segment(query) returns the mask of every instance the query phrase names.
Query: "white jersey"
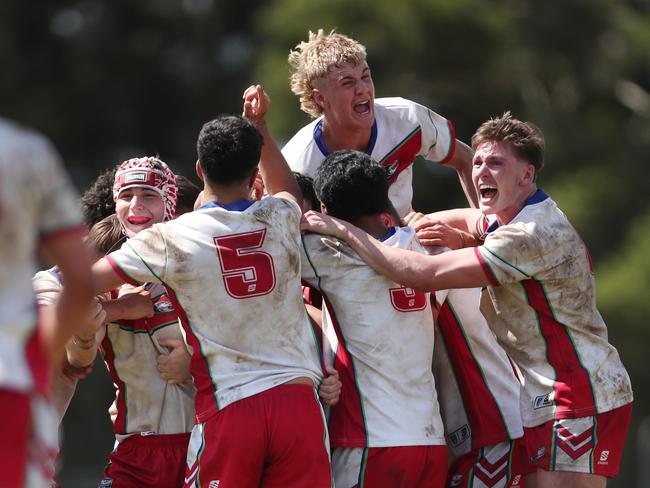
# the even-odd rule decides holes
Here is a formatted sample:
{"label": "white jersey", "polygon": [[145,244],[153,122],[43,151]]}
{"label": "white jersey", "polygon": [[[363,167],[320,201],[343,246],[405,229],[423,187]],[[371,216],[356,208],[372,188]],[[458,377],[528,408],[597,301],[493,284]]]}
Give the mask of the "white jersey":
{"label": "white jersey", "polygon": [[435,295],[438,312],[436,328],[433,367],[447,442],[452,460],[482,447],[489,446],[521,437],[523,432],[519,401],[521,385],[505,352],[497,342],[479,308],[481,290],[477,288],[437,291]]}
{"label": "white jersey", "polygon": [[157,357],[170,352],[167,347],[160,345],[160,341],[164,339],[184,340],[179,323],[178,316],[164,286],[157,284],[150,289],[154,312],[152,317],[133,320],[122,320],[107,324],[105,336],[101,344],[101,352],[116,390],[116,398],[109,411],[117,441],[121,441],[130,435],[175,434],[190,432],[195,422],[194,409],[195,388],[191,379],[181,384],[169,384],[161,375],[157,368]]}
{"label": "white jersey", "polygon": [[63,232],[80,229],[81,219],[75,192],[61,165],[58,154],[45,137],[37,133],[22,128],[4,119],[0,119],[0,307],[2,311],[0,318],[0,388],[27,392],[35,388],[45,391],[44,378],[35,377],[33,369],[37,365],[28,363],[25,350],[34,345],[38,314],[31,280],[37,269],[36,251],[40,243]]}
{"label": "white jersey", "polygon": [[494,309],[482,309],[502,345],[520,368],[525,380],[520,402],[525,426],[532,427],[553,419],[585,417],[612,410],[633,400],[630,380],[615,348],[608,343],[606,326],[596,308],[594,279],[587,249],[576,231],[556,205],[543,191],[538,190],[510,223],[499,227],[495,224],[489,229],[483,245],[475,250],[491,283],[488,289]]}
{"label": "white jersey", "polygon": [[[412,446],[417,445],[444,445],[444,435],[431,367],[434,342],[433,319],[428,293],[417,292],[388,280],[375,272],[346,244],[335,239],[310,233],[303,238],[303,279],[322,292],[325,312],[323,324],[326,346],[334,356],[332,363],[339,373],[343,388],[339,403],[331,409],[329,430],[331,446],[335,448]],[[422,251],[411,228],[400,228],[384,243],[391,246]]]}
{"label": "white jersey", "polygon": [[[455,150],[455,137],[452,122],[421,105],[406,99],[396,98],[380,98],[375,100],[375,118],[370,142],[366,152],[374,159],[386,167],[389,175],[389,197],[401,218],[411,211],[413,162],[417,155],[429,160],[443,164],[450,160]],[[321,130],[323,118],[322,116],[297,132],[291,140],[283,147],[282,152],[292,170],[313,178],[319,166],[330,152],[323,139]]]}
{"label": "white jersey", "polygon": [[300,283],[300,209],[295,203],[284,199],[269,197],[257,202],[242,201],[225,207],[212,202],[175,220],[142,231],[109,256],[117,272],[131,282],[153,281],[164,284],[181,319],[186,341],[193,349],[191,368],[197,390],[196,403],[196,417],[200,423],[231,403],[301,377],[310,378],[316,385],[322,378],[315,338],[302,299]]}

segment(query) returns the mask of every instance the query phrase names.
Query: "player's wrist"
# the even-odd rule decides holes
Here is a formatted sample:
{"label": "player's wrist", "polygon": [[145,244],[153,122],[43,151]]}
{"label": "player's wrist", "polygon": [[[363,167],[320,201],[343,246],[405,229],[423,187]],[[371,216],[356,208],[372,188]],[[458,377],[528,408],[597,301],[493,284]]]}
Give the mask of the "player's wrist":
{"label": "player's wrist", "polygon": [[92,335],[81,335],[75,334],[72,338],[72,343],[77,347],[81,349],[92,349],[95,345],[95,338],[94,334]]}

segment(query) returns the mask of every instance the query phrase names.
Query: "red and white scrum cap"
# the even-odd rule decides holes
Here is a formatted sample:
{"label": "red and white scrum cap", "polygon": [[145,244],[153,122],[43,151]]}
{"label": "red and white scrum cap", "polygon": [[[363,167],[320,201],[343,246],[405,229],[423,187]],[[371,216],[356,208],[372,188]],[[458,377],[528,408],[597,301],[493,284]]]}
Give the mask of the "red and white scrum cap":
{"label": "red and white scrum cap", "polygon": [[113,197],[115,201],[123,189],[134,187],[138,187],[152,189],[160,194],[165,204],[164,221],[171,220],[174,215],[177,203],[178,188],[175,175],[163,161],[154,157],[142,157],[140,158],[132,158],[120,164],[115,174],[113,189]]}

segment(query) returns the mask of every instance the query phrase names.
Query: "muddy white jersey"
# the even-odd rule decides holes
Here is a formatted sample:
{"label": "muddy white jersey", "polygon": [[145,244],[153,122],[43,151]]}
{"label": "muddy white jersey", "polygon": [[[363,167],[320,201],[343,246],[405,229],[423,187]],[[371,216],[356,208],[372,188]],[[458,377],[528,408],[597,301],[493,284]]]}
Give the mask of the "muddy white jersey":
{"label": "muddy white jersey", "polygon": [[483,310],[500,342],[521,369],[524,381],[521,399],[521,407],[525,427],[536,426],[553,419],[585,417],[608,411],[633,401],[630,380],[615,348],[608,343],[606,327],[596,307],[594,279],[589,254],[583,241],[553,200],[539,189],[510,223],[500,226],[496,223],[489,228],[483,245],[474,249],[491,284],[488,288],[493,308]]}
{"label": "muddy white jersey", "polygon": [[177,314],[166,290],[161,284],[154,284],[150,289],[154,312],[154,316],[135,320],[122,320],[107,324],[105,336],[101,343],[103,358],[116,389],[116,398],[109,411],[117,441],[121,441],[130,435],[175,434],[190,432],[195,422],[195,413],[194,408],[195,390],[192,378],[180,384],[169,384],[161,375],[157,368],[157,360],[159,356],[169,354],[172,349],[160,344],[161,339],[184,340]]}
{"label": "muddy white jersey", "polygon": [[506,354],[495,338],[479,308],[481,290],[476,288],[436,291],[435,296],[438,315],[435,331],[435,340],[433,368],[447,441],[450,451],[450,459],[455,459],[477,449],[521,437],[523,432],[519,401],[520,383]]}
{"label": "muddy white jersey", "polygon": [[[450,121],[421,105],[406,99],[395,97],[375,99],[375,119],[372,129],[370,142],[366,151],[374,159],[386,167],[389,175],[389,197],[401,218],[411,210],[413,160],[419,155],[428,160],[443,164],[450,160],[455,150],[455,138],[453,125]],[[322,134],[322,116],[297,132],[291,140],[283,147],[282,152],[292,170],[313,178],[318,168],[330,151],[325,144]]]}
{"label": "muddy white jersey", "polygon": [[57,152],[45,137],[35,132],[23,128],[5,119],[0,119],[0,308],[3,312],[0,316],[0,388],[25,391],[45,385],[38,385],[31,365],[27,359],[26,350],[35,336],[37,317],[32,279],[37,269],[36,255],[39,244],[66,231],[79,231],[82,222],[76,193],[63,169]]}
{"label": "muddy white jersey", "polygon": [[[326,359],[338,371],[343,387],[339,403],[331,409],[329,429],[331,447],[382,447],[444,444],[444,435],[431,367],[434,341],[433,317],[428,293],[417,292],[388,280],[375,272],[346,244],[336,239],[315,234],[303,236],[303,279],[322,293],[324,308],[324,328]],[[388,245],[405,249],[422,250],[411,228],[399,228],[383,242]]]}
{"label": "muddy white jersey", "polygon": [[300,276],[300,208],[292,201],[269,197],[257,202],[241,201],[224,207],[213,201],[177,219],[141,232],[108,258],[122,276],[132,282],[154,281],[165,285],[181,319],[186,341],[193,349],[191,368],[197,390],[196,403],[197,420],[201,422],[229,404],[300,377],[308,377],[317,385],[322,377],[315,338],[302,299]]}

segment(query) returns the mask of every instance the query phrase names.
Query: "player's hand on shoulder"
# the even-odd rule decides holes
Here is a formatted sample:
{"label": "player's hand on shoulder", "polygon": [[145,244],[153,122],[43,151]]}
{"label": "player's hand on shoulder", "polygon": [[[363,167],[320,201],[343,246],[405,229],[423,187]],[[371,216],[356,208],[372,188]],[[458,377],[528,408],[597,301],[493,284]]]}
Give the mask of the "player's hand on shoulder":
{"label": "player's hand on shoulder", "polygon": [[339,237],[341,233],[341,225],[338,220],[325,214],[313,211],[309,211],[304,213],[301,219],[300,228],[302,232],[311,232]]}
{"label": "player's hand on shoulder", "polygon": [[340,398],[342,389],[342,384],[339,378],[338,372],[334,369],[330,367],[327,367],[327,376],[322,380],[318,390],[319,396],[323,404],[331,406],[337,404]]}
{"label": "player's hand on shoulder", "polygon": [[270,98],[261,85],[251,85],[244,91],[243,98],[244,99],[242,116],[250,119],[257,124],[263,123],[271,103]]}

